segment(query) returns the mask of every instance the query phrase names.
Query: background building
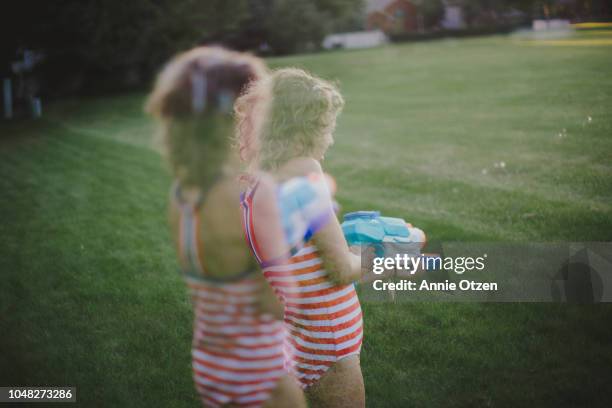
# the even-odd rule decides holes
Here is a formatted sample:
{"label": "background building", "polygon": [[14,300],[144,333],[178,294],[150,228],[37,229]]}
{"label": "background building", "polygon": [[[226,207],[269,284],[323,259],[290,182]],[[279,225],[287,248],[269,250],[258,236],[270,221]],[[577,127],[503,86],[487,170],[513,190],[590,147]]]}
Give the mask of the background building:
{"label": "background building", "polygon": [[368,0],[366,8],[366,28],[369,30],[381,30],[387,34],[396,33],[416,32],[419,27],[417,7],[414,3],[408,0]]}

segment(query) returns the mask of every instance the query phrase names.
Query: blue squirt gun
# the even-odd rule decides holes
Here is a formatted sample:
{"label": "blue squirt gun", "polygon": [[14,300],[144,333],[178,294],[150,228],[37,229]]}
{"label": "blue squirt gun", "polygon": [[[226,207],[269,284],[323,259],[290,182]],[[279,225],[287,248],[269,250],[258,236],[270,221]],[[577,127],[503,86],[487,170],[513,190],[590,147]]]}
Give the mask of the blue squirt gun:
{"label": "blue squirt gun", "polygon": [[343,223],[341,224],[343,232],[349,246],[357,245],[374,246],[377,257],[384,257],[393,256],[397,253],[406,254],[410,256],[420,256],[426,241],[425,233],[421,230],[413,227],[402,219],[382,216],[379,211],[360,211],[345,214]]}
{"label": "blue squirt gun", "polygon": [[[379,211],[359,211],[345,214],[343,223],[341,225],[345,238],[349,246],[360,246],[373,247],[375,256],[389,258],[406,255],[410,258],[422,258],[421,270],[429,272],[438,270],[442,257],[438,254],[425,254],[421,252],[427,242],[425,233],[420,229],[414,227],[403,219],[381,216]],[[438,263],[429,263],[431,259],[437,259]],[[417,271],[406,271],[411,275]]]}

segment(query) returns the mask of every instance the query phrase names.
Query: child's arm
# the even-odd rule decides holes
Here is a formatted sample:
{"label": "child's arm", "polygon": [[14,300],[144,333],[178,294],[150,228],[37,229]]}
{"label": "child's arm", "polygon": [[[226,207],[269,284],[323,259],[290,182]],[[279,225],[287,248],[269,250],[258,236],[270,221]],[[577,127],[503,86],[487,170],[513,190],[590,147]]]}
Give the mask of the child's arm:
{"label": "child's arm", "polygon": [[[324,206],[331,213],[326,224],[313,234],[312,239],[317,248],[323,262],[324,267],[333,281],[338,284],[347,284],[357,281],[361,278],[361,258],[350,251],[340,225],[333,213],[333,207],[331,195],[323,193],[318,199],[327,200]],[[284,175],[293,177],[315,175],[320,178],[321,182],[326,183],[325,177],[319,162],[310,158],[299,158],[293,160],[285,167]]]}

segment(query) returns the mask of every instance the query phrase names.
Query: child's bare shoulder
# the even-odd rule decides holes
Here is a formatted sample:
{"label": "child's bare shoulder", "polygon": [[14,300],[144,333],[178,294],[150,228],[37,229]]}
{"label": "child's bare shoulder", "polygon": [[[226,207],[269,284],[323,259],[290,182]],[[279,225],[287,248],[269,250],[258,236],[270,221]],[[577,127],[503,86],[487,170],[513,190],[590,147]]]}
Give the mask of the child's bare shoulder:
{"label": "child's bare shoulder", "polygon": [[248,176],[248,180],[252,182],[256,182],[259,186],[269,186],[274,184],[275,183],[274,178],[270,173],[263,171],[256,171]]}
{"label": "child's bare shoulder", "polygon": [[259,193],[258,196],[260,198],[264,197],[264,200],[271,199],[276,188],[276,182],[273,176],[268,173],[264,172],[258,172],[253,175],[253,179],[257,181],[257,188]]}
{"label": "child's bare shoulder", "polygon": [[312,173],[323,173],[322,168],[319,162],[313,158],[307,157],[299,157],[291,160],[284,166],[285,171],[289,174],[293,176],[303,176],[308,175]]}

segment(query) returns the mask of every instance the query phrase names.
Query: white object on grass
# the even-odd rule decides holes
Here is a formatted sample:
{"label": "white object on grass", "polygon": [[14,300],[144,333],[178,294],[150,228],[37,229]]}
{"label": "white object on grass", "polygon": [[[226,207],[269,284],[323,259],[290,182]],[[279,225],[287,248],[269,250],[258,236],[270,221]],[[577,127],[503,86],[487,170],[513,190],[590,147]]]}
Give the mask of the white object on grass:
{"label": "white object on grass", "polygon": [[32,116],[37,119],[41,117],[42,115],[42,106],[41,99],[38,97],[33,97],[31,98]]}
{"label": "white object on grass", "polygon": [[4,117],[6,119],[11,119],[13,115],[12,102],[12,84],[10,78],[4,78],[3,83],[3,95]]}

